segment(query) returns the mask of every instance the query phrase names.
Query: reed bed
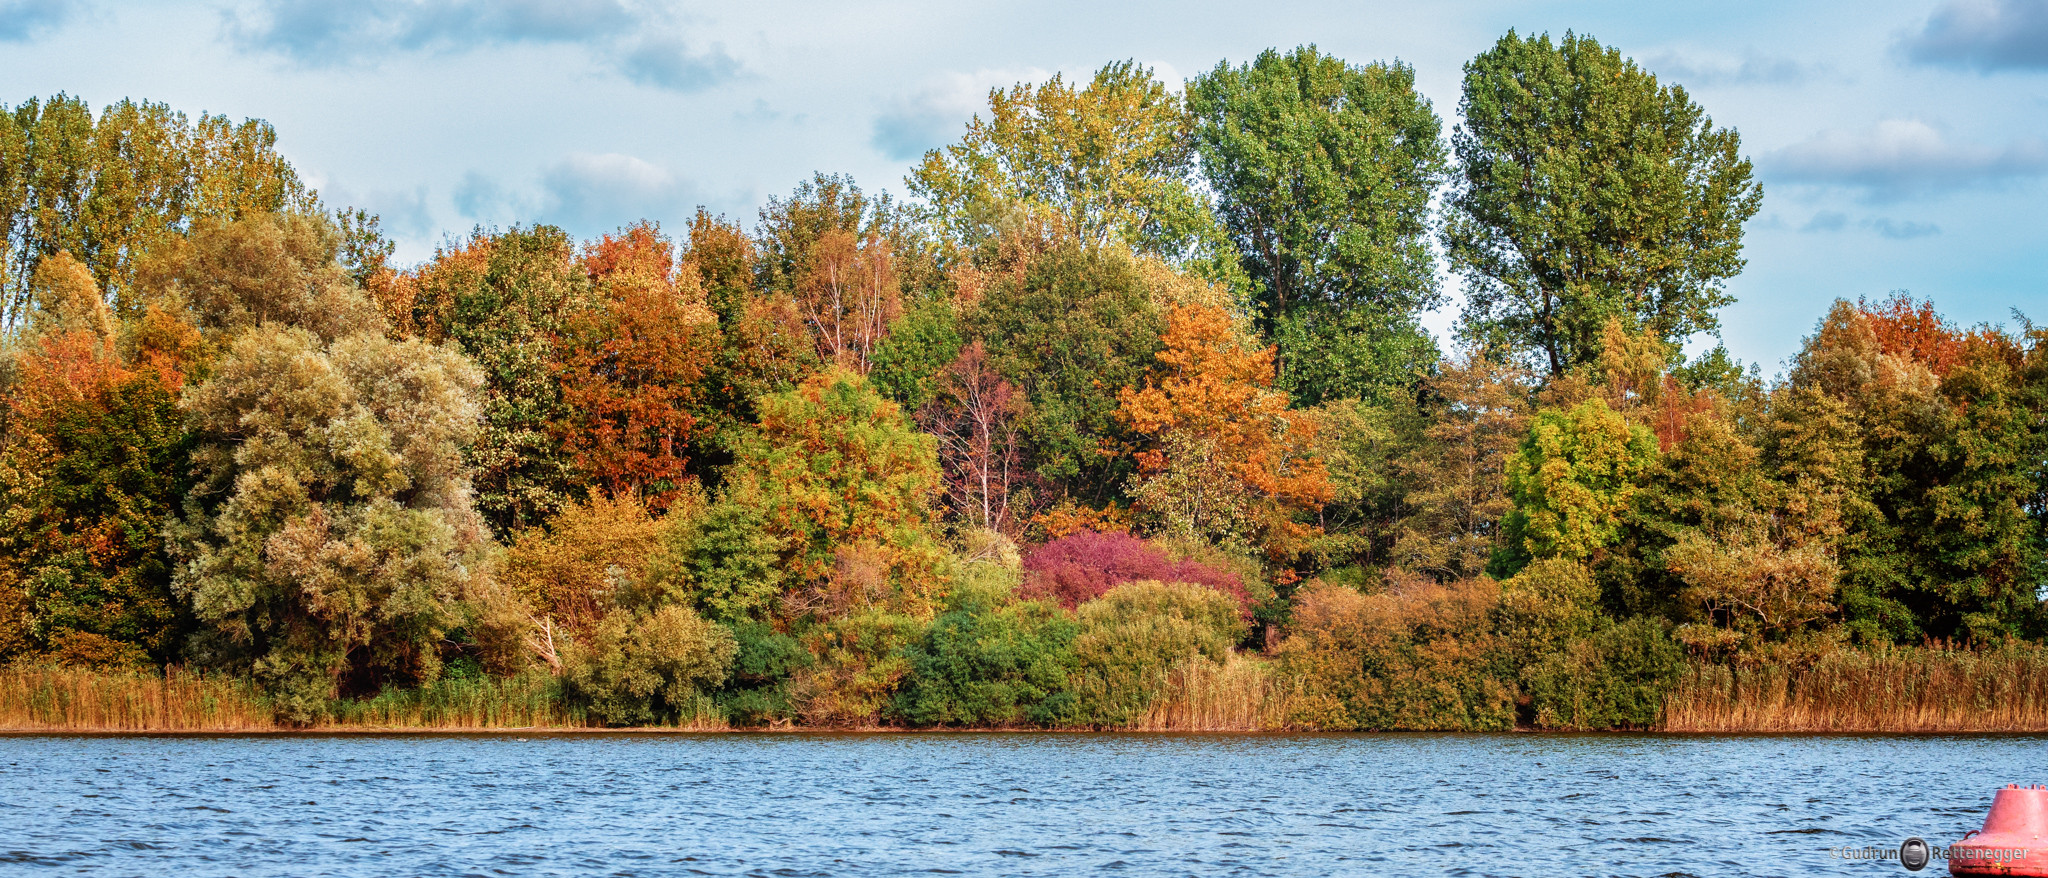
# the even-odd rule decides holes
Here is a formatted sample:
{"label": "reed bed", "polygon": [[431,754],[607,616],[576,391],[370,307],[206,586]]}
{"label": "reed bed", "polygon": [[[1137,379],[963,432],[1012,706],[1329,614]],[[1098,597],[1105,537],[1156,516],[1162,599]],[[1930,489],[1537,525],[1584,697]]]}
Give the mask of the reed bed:
{"label": "reed bed", "polygon": [[1739,665],[1696,663],[1687,668],[1667,698],[1664,730],[1679,732],[1894,732],[1915,733],[2048,731],[2048,649],[2034,645],[2012,645],[1983,650],[1920,648],[1831,651],[1804,667],[1779,664]]}
{"label": "reed bed", "polygon": [[528,674],[512,677],[444,678],[418,688],[388,690],[369,698],[337,701],[331,706],[329,726],[343,728],[371,728],[468,730],[584,727],[590,724],[581,710],[568,707],[561,698],[556,680],[543,674]]}
{"label": "reed bed", "polygon": [[108,672],[74,668],[34,666],[0,666],[0,730],[25,731],[184,732],[254,732],[275,730],[272,708],[250,682],[184,670]]}
{"label": "reed bed", "polygon": [[1232,653],[1222,665],[1206,660],[1187,661],[1167,674],[1164,690],[1144,713],[1125,728],[1135,731],[1267,731],[1285,727],[1291,689],[1278,675],[1270,661]]}

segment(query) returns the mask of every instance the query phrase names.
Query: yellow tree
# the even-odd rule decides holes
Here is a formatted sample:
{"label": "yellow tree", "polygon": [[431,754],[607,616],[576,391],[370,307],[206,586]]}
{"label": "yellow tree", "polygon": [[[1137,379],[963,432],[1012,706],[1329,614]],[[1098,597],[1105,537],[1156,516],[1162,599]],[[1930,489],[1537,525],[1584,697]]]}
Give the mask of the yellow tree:
{"label": "yellow tree", "polygon": [[1308,413],[1290,410],[1287,394],[1272,389],[1275,350],[1246,348],[1226,311],[1208,306],[1186,304],[1170,311],[1157,366],[1143,387],[1122,389],[1118,417],[1152,444],[1138,455],[1139,471],[1133,496],[1141,507],[1159,516],[1170,532],[1217,542],[1261,545],[1273,558],[1289,555],[1313,528],[1293,521],[1295,512],[1320,510],[1332,494],[1323,461],[1311,453],[1318,426]]}
{"label": "yellow tree", "polygon": [[1219,228],[1188,182],[1192,163],[1192,121],[1179,97],[1132,60],[1105,65],[1083,89],[1056,75],[1041,85],[1018,84],[1007,91],[991,91],[988,119],[976,117],[959,143],[929,152],[907,180],[912,192],[926,200],[939,228],[958,245],[973,247],[994,237],[997,227],[1016,207],[1061,217],[1063,226],[1096,246],[1115,240],[1155,255],[1178,256],[1206,236],[1221,237]]}

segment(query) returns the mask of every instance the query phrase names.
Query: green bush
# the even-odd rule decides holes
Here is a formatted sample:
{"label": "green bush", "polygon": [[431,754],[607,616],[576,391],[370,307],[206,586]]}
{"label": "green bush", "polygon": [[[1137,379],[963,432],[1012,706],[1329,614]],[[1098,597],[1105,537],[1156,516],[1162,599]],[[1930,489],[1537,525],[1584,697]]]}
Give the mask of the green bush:
{"label": "green bush", "polygon": [[1055,605],[1036,601],[1002,604],[979,598],[961,603],[935,619],[919,641],[905,650],[911,669],[903,691],[896,696],[891,714],[917,725],[1050,725],[1070,711],[1073,696],[1065,691],[1068,676],[1074,666],[1073,642],[1078,629],[1075,623]]}
{"label": "green bush", "polygon": [[1102,726],[1123,725],[1144,714],[1164,689],[1168,672],[1192,659],[1222,662],[1246,630],[1239,603],[1230,595],[1202,586],[1141,581],[1120,585],[1077,609],[1079,632],[1074,641],[1076,667],[1070,684],[1075,697],[1075,710],[1069,721]]}
{"label": "green bush", "polygon": [[741,622],[732,627],[737,648],[726,690],[716,701],[730,723],[741,726],[758,726],[788,719],[793,713],[789,690],[792,676],[813,663],[813,657],[798,639],[761,622]]}
{"label": "green bush", "polygon": [[1684,668],[1684,654],[1661,620],[1638,616],[1623,622],[1603,624],[1595,634],[1572,642],[1544,656],[1522,671],[1523,687],[1532,724],[1539,727],[1583,729],[1652,728],[1660,725],[1666,696]]}
{"label": "green bush", "polygon": [[691,719],[697,714],[701,695],[725,681],[738,648],[731,630],[704,620],[686,607],[670,605],[643,615],[615,612],[599,624],[589,645],[575,644],[564,654],[564,685],[569,697],[587,706],[591,716],[613,726]]}

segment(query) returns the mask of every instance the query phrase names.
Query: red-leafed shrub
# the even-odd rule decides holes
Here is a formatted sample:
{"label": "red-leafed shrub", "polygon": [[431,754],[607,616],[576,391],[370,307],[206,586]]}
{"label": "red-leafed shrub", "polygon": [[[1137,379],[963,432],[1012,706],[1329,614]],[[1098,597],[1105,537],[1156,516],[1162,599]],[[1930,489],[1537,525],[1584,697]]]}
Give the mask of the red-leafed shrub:
{"label": "red-leafed shrub", "polygon": [[1246,586],[1238,574],[1193,561],[1176,561],[1156,547],[1128,534],[1081,531],[1045,543],[1026,556],[1021,593],[1028,598],[1054,600],[1069,609],[1100,596],[1119,584],[1146,580],[1195,584],[1231,595],[1241,606],[1249,606]]}

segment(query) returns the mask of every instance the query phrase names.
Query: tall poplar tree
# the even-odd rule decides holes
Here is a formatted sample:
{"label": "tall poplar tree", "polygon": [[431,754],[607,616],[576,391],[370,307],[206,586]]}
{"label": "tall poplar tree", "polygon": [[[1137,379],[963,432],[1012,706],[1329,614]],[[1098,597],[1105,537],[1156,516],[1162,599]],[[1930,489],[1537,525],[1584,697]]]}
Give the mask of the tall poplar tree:
{"label": "tall poplar tree", "polygon": [[1459,172],[1450,201],[1444,240],[1452,266],[1465,277],[1468,296],[1461,330],[1476,340],[1527,352],[1556,376],[1599,357],[1604,322],[1612,317],[1673,343],[1719,328],[1715,310],[1733,301],[1721,284],[1741,269],[1742,225],[1760,206],[1761,194],[1734,130],[1718,127],[1681,87],[1660,85],[1655,76],[1589,36],[1523,38],[1512,31],[1465,66],[1461,127],[1453,137]]}

